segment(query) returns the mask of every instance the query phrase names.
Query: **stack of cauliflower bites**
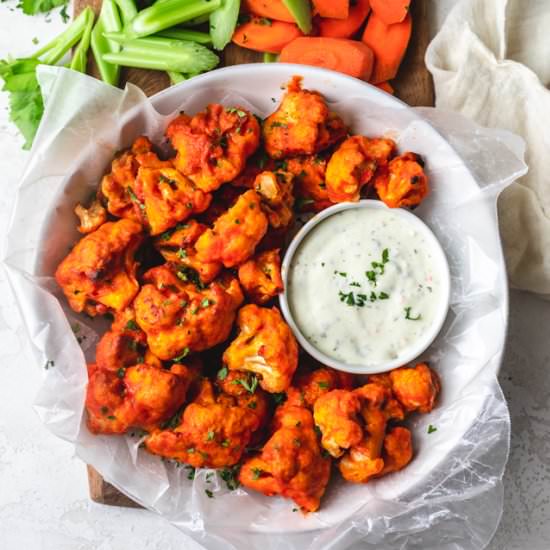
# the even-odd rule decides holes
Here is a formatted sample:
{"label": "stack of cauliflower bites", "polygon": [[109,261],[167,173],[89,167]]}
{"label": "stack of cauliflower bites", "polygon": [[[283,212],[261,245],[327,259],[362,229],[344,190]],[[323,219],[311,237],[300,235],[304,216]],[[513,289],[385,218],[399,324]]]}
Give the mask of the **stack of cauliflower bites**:
{"label": "stack of cauliflower bites", "polygon": [[179,114],[165,131],[176,155],[162,161],[147,137],[139,137],[130,149],[117,154],[91,205],[75,207],[84,235],[58,267],[55,275],[73,310],[93,316],[110,315],[114,320],[97,345],[95,363],[88,365],[87,420],[90,431],[97,434],[122,434],[136,427],[147,432],[144,443],[149,452],[199,468],[239,468],[238,481],[265,494],[289,497],[305,512],[316,511],[335,465],[347,481],[362,483],[405,467],[413,455],[410,430],[398,425],[409,413],[431,411],[440,386],[436,375],[425,363],[362,380],[313,363],[298,347],[295,337],[273,302],[283,288],[280,271],[280,253],[297,211],[318,211],[338,201],[352,201],[374,193],[391,207],[417,205],[429,191],[421,160],[411,152],[397,157],[395,143],[389,139],[352,136],[339,116],[331,112],[321,94],[303,89],[297,76],[290,83],[278,109],[263,122],[245,109],[212,104],[196,115]]}

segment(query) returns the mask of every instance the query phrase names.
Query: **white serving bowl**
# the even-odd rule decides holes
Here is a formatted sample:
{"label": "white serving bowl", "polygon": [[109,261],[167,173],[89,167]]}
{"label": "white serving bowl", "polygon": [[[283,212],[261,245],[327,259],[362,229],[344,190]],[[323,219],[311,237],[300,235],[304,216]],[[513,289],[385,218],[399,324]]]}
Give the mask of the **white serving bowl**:
{"label": "white serving bowl", "polygon": [[[390,209],[382,202],[378,200],[362,200],[358,202],[348,202],[336,204],[322,211],[311,218],[298,232],[292,240],[285,253],[281,270],[285,290],[279,297],[280,306],[284,316],[300,344],[308,353],[321,363],[339,370],[356,374],[370,374],[388,371],[397,367],[407,364],[422,354],[433,342],[439,333],[444,323],[449,307],[451,282],[448,263],[444,252],[438,240],[430,228],[418,217],[409,211],[401,208]],[[292,308],[289,303],[288,284],[293,258],[300,245],[304,240],[321,222],[338,213],[353,209],[361,209],[372,210],[376,209],[389,210],[394,214],[400,217],[416,231],[423,235],[430,246],[433,257],[435,269],[441,279],[441,298],[437,305],[436,312],[433,320],[423,335],[395,358],[381,362],[367,362],[360,364],[351,363],[339,360],[326,354],[310,343],[297,322]],[[329,297],[319,296],[318,300],[322,301]]]}
{"label": "white serving bowl", "polygon": [[[243,532],[243,537],[292,532],[303,535],[305,548],[313,533],[368,517],[383,516],[398,498],[424,492],[426,483],[447,474],[447,460],[486,409],[486,395],[476,390],[477,381],[492,380],[500,366],[505,338],[508,308],[506,275],[496,220],[494,199],[483,199],[479,186],[450,144],[414,110],[395,98],[363,82],[325,69],[276,63],[241,65],[210,72],[168,89],[151,98],[152,107],[165,116],[182,109],[191,114],[203,109],[210,102],[221,101],[229,91],[242,97],[245,105],[264,115],[273,110],[285,91],[280,87],[296,74],[302,75],[304,88],[319,90],[356,133],[374,136],[387,135],[396,139],[399,152],[414,151],[424,158],[432,192],[414,213],[434,231],[448,258],[452,283],[449,315],[437,338],[422,355],[440,374],[443,389],[435,410],[413,421],[415,457],[406,469],[366,485],[345,484],[335,481],[326,493],[319,512],[305,516],[292,513],[289,501],[240,491],[218,493],[215,499],[207,499],[201,485],[191,487],[182,469],[176,471],[131,444],[130,438],[91,435],[81,419],[87,377],[84,358],[67,322],[60,323],[56,299],[23,277],[11,280],[34,331],[36,345],[43,350],[59,350],[55,369],[48,375],[51,382],[42,395],[52,418],[60,409],[63,413],[57,433],[75,442],[78,455],[136,501],[158,511],[192,533],[200,523],[214,540],[228,532]],[[38,226],[24,257],[34,282],[51,276],[71,245],[79,238],[73,209],[76,202],[85,201],[109,166],[114,154],[145,132],[151,105],[144,102],[119,116],[114,108],[102,112],[101,125],[111,124],[109,140],[66,131],[55,159],[63,180],[42,178],[19,198],[37,205],[32,214],[15,217],[12,247],[19,253],[17,236]],[[77,320],[88,329],[101,333],[100,320],[86,320],[63,308],[70,323]],[[156,130],[150,125],[151,134],[158,141],[167,122],[159,117]],[[43,314],[45,306],[57,316],[54,321]],[[438,425],[438,431],[427,435],[428,424]],[[88,360],[93,361],[93,346],[84,351]],[[86,87],[99,85],[89,78]],[[62,352],[72,360],[62,361]]]}

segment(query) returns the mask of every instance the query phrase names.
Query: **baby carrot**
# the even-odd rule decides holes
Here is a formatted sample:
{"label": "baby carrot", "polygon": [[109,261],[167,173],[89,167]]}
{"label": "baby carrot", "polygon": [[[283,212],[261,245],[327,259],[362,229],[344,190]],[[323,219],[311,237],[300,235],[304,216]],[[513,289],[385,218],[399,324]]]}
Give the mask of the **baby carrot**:
{"label": "baby carrot", "polygon": [[398,23],[403,21],[409,12],[410,4],[411,0],[371,0],[370,3],[373,11],[384,23],[388,24]]}
{"label": "baby carrot", "polygon": [[350,38],[358,31],[370,12],[370,5],[369,0],[357,0],[355,5],[350,6],[348,17],[346,19],[324,18],[320,19],[319,26],[319,34],[324,37],[345,38]]}
{"label": "baby carrot", "polygon": [[250,13],[254,15],[280,21],[294,23],[294,18],[282,0],[242,0],[242,10],[246,13]]}
{"label": "baby carrot", "polygon": [[393,79],[396,75],[402,60],[405,54],[412,30],[412,19],[409,13],[402,22],[390,25],[386,25],[375,13],[372,13],[369,19],[362,38],[363,42],[369,46],[372,50],[375,58],[374,69],[370,81],[375,84]]}
{"label": "baby carrot", "polygon": [[349,8],[350,0],[312,0],[313,5],[316,12],[318,14],[322,17],[326,17],[340,19],[346,19],[349,14]]}
{"label": "baby carrot", "polygon": [[298,37],[303,36],[297,25],[290,23],[279,21],[274,21],[264,18],[253,17],[250,21],[239,26],[236,30],[233,36],[232,41],[242,47],[262,52],[275,53],[280,53],[284,47]]}
{"label": "baby carrot", "polygon": [[302,37],[296,39],[283,48],[279,60],[283,62],[305,64],[331,69],[358,78],[366,80],[370,78],[373,67],[373,54],[371,49],[360,41],[325,37]]}

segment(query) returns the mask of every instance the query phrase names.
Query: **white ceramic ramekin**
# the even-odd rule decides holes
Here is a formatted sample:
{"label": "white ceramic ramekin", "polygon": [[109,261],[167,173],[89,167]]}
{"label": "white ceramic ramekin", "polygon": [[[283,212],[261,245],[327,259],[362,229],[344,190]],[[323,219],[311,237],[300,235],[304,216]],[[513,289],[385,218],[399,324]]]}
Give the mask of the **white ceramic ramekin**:
{"label": "white ceramic ramekin", "polygon": [[378,200],[362,200],[354,203],[349,202],[337,204],[326,209],[311,218],[298,232],[287,249],[283,260],[281,269],[285,290],[279,297],[282,312],[287,322],[290,326],[303,349],[321,363],[339,370],[359,374],[368,374],[384,372],[406,364],[412,361],[424,352],[436,338],[442,327],[448,312],[450,300],[450,273],[448,263],[444,252],[439,242],[429,227],[418,217],[409,211],[401,208],[391,209],[393,213],[401,217],[417,231],[423,234],[432,249],[436,269],[440,275],[442,287],[440,300],[432,323],[420,338],[395,359],[376,363],[354,364],[343,362],[327,355],[310,343],[306,338],[295,320],[289,304],[286,290],[293,257],[298,248],[306,236],[315,229],[318,224],[329,217],[345,210],[361,208],[374,209],[389,209],[384,203]]}

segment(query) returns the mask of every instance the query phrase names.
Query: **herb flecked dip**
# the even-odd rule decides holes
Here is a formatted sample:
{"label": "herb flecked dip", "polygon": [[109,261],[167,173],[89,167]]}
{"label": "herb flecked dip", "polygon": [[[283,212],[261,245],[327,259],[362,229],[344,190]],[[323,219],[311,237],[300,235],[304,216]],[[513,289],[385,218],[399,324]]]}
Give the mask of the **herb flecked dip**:
{"label": "herb flecked dip", "polygon": [[435,257],[433,246],[416,226],[388,209],[353,208],[331,215],[314,227],[297,248],[289,268],[287,291],[289,306],[296,323],[304,336],[311,344],[326,355],[349,364],[371,365],[398,358],[422,339],[435,320],[442,295],[442,279]]}

